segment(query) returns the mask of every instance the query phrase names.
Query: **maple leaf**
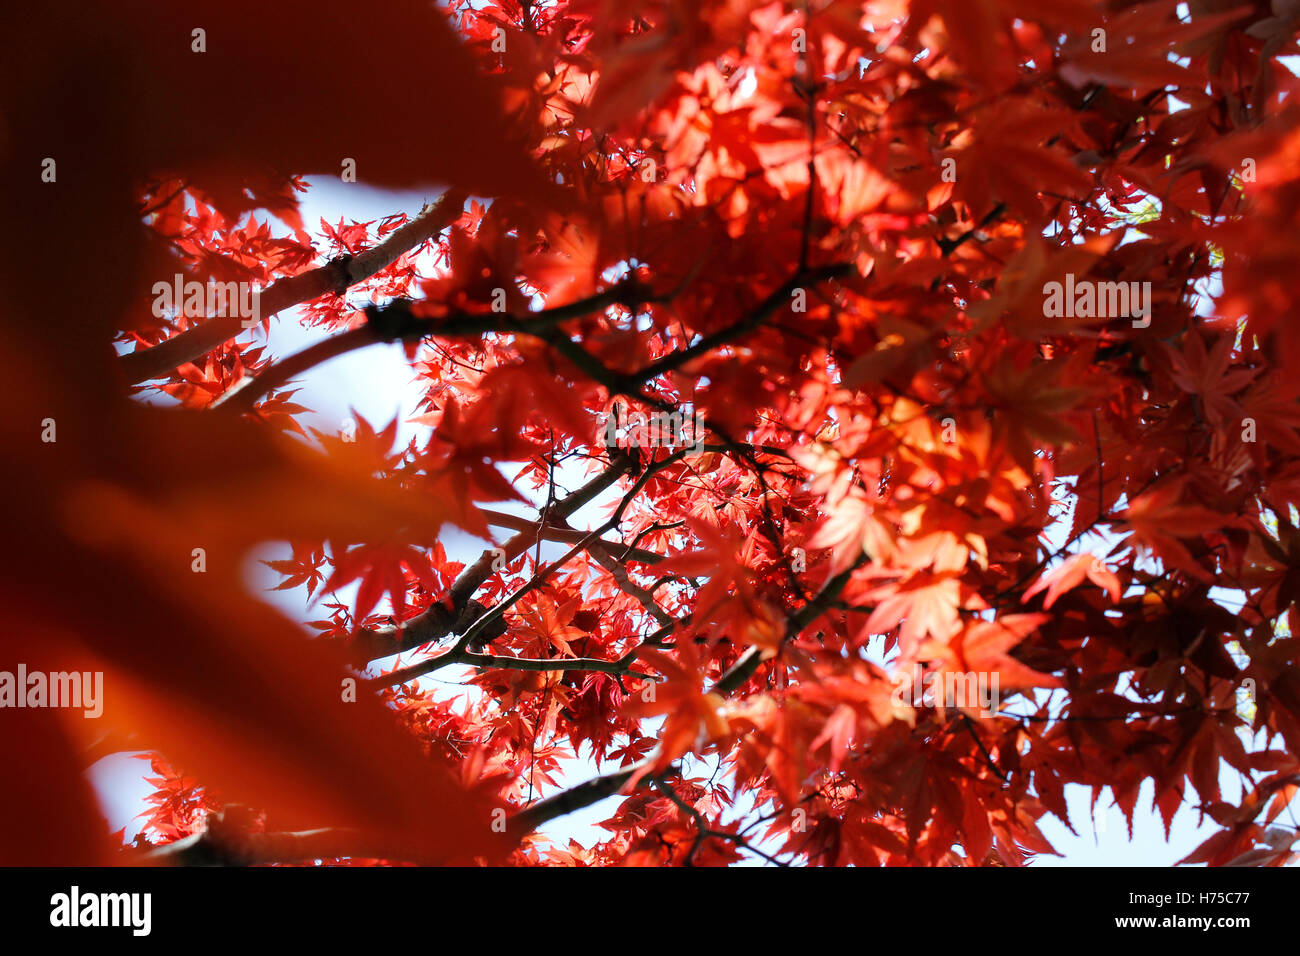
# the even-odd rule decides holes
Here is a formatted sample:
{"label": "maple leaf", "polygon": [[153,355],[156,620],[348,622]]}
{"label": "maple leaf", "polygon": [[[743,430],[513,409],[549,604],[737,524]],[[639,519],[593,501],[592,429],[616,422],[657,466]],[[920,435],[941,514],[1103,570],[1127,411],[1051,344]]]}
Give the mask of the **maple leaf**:
{"label": "maple leaf", "polygon": [[831,548],[832,554],[828,575],[836,575],[853,565],[864,553],[877,562],[887,562],[895,551],[895,530],[877,515],[869,499],[857,488],[834,506],[833,512],[808,541],[808,548]]}
{"label": "maple leaf", "polygon": [[265,560],[261,562],[273,570],[285,576],[285,580],[271,590],[287,590],[306,585],[309,598],[313,596],[316,588],[325,579],[319,568],[324,560],[323,550],[317,546],[294,544],[293,555],[289,560]]}
{"label": "maple leaf", "polygon": [[1045,144],[1076,120],[1068,114],[1051,108],[1029,97],[1002,98],[983,125],[954,141],[953,158],[959,171],[954,192],[982,216],[999,200],[1033,221],[1043,215],[1039,192],[1051,192],[1068,196],[1086,193],[1091,186],[1091,177],[1071,161],[1065,153]]}
{"label": "maple leaf", "polygon": [[642,660],[662,673],[667,681],[654,688],[653,694],[632,697],[623,707],[623,715],[636,719],[649,716],[666,715],[653,762],[641,766],[633,782],[646,774],[661,772],[705,740],[724,738],[730,734],[730,723],[723,713],[724,701],[718,694],[701,690],[700,659],[692,650],[681,650],[674,659],[652,649],[641,654]]}
{"label": "maple leaf", "polygon": [[1231,397],[1251,384],[1260,373],[1260,369],[1241,368],[1231,371],[1233,341],[1227,336],[1219,336],[1212,349],[1207,352],[1203,338],[1194,332],[1186,337],[1183,351],[1179,352],[1166,344],[1164,348],[1172,365],[1171,378],[1183,390],[1200,398],[1210,421],[1216,425],[1224,421],[1240,421],[1244,415],[1241,408]]}
{"label": "maple leaf", "polygon": [[586,637],[584,631],[574,624],[574,617],[579,603],[575,600],[566,601],[562,606],[557,606],[550,596],[543,592],[537,594],[535,601],[520,607],[518,635],[531,637],[538,652],[549,657],[551,650],[559,651],[561,656],[576,656],[569,643]]}
{"label": "maple leaf", "polygon": [[336,590],[354,580],[360,580],[355,603],[354,620],[363,621],[386,593],[391,599],[394,619],[401,621],[406,617],[406,595],[411,585],[407,575],[431,593],[438,589],[438,581],[427,552],[406,543],[392,542],[379,546],[359,545],[333,556],[334,570],[325,584],[325,590]]}
{"label": "maple leaf", "polygon": [[1033,450],[1039,440],[1054,445],[1066,445],[1078,440],[1078,432],[1069,423],[1065,416],[1086,394],[1085,390],[1076,386],[1061,384],[1061,369],[1053,362],[1037,362],[1018,368],[1011,357],[1004,357],[986,377],[985,385],[997,413],[996,426],[1006,434],[1008,442],[1022,467],[1032,468]]}
{"label": "maple leaf", "polygon": [[1135,498],[1129,507],[1116,516],[1131,528],[1128,540],[1147,549],[1168,563],[1202,579],[1208,579],[1209,575],[1187,548],[1182,540],[1217,529],[1230,521],[1199,505],[1183,502],[1185,481],[1178,479],[1164,484]]}
{"label": "maple leaf", "polygon": [[1046,620],[1046,615],[1003,615],[993,621],[971,621],[958,638],[951,643],[968,671],[999,674],[999,689],[1015,690],[1030,687],[1056,688],[1063,686],[1060,680],[1050,675],[1036,671],[1006,653],[1025,640]]}
{"label": "maple leaf", "polygon": [[1060,69],[1061,77],[1072,86],[1080,88],[1091,82],[1139,89],[1167,85],[1180,86],[1188,81],[1188,69],[1170,58],[1170,54],[1181,50],[1187,45],[1221,29],[1241,16],[1239,9],[1207,15],[1203,12],[1187,21],[1177,16],[1175,0],[1165,0],[1122,12],[1106,20],[1102,42],[1082,38],[1074,43]]}
{"label": "maple leaf", "polygon": [[1075,588],[1086,579],[1105,591],[1113,603],[1120,599],[1121,589],[1119,579],[1099,558],[1092,554],[1080,553],[1070,557],[1049,572],[1045,572],[1022,596],[1022,601],[1026,602],[1042,590],[1047,589],[1047,595],[1043,602],[1044,609],[1049,609],[1061,595]]}
{"label": "maple leaf", "polygon": [[952,573],[937,574],[919,572],[897,584],[877,591],[879,599],[865,626],[868,631],[879,633],[899,627],[899,643],[905,657],[928,635],[942,640],[952,636],[959,628],[958,611],[960,603],[960,584]]}

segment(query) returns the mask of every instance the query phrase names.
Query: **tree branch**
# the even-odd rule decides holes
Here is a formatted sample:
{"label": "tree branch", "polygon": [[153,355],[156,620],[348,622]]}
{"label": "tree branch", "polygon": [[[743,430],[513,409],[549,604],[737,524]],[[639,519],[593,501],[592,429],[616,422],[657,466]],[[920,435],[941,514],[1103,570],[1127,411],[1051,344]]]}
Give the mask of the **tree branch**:
{"label": "tree branch", "polygon": [[[639,764],[614,773],[599,776],[553,796],[515,814],[511,819],[508,830],[522,836],[551,820],[583,808],[619,792],[628,782],[655,764],[656,756],[652,754]],[[789,618],[785,632],[787,640],[796,635],[831,606],[848,582],[854,570],[867,560],[865,553],[849,568],[834,576],[814,599]],[[730,696],[755,672],[762,658],[757,647],[752,647],[714,684],[713,691],[723,696]],[[654,783],[662,778],[662,774],[649,779]]]}
{"label": "tree branch", "polygon": [[[364,281],[396,261],[400,256],[440,233],[460,217],[467,195],[459,190],[449,190],[412,220],[394,231],[381,242],[354,257],[341,256],[320,267],[277,281],[260,295],[260,311],[264,318],[329,293],[342,294],[351,286]],[[180,365],[197,359],[244,331],[244,316],[215,316],[151,347],[137,349],[119,359],[128,382],[134,384],[166,376]]]}
{"label": "tree branch", "polygon": [[[543,539],[572,544],[583,539],[589,532],[548,521],[544,526],[540,521],[529,519],[525,517],[492,510],[479,509],[489,525],[540,535]],[[665,556],[636,547],[629,547],[620,542],[601,539],[592,543],[592,554],[598,548],[618,551],[620,561],[631,559],[646,564],[656,564],[665,560]]]}
{"label": "tree branch", "polygon": [[[364,667],[372,660],[404,652],[446,637],[478,588],[491,576],[498,553],[503,552],[507,564],[528,549],[535,539],[535,529],[521,531],[506,541],[500,548],[484,551],[476,562],[463,570],[447,593],[456,612],[449,611],[441,602],[436,602],[419,614],[404,622],[390,627],[363,630],[351,639],[351,657],[354,664]],[[584,485],[555,503],[549,511],[554,520],[566,519],[636,468],[636,462],[627,454],[619,453],[612,457],[609,467],[595,476]]]}
{"label": "tree branch", "polygon": [[680,367],[695,358],[705,354],[722,345],[735,340],[756,329],[792,298],[795,290],[809,284],[847,275],[855,269],[852,263],[838,263],[830,265],[801,270],[766,297],[750,314],[740,321],[703,338],[696,344],[684,349],[673,351],[626,378],[636,386]]}
{"label": "tree branch", "polygon": [[[850,567],[831,578],[818,594],[788,619],[782,642],[792,640],[805,628],[831,607],[850,579],[855,570],[868,560],[864,552]],[[762,659],[759,646],[751,646],[714,685],[713,691],[727,697],[745,683],[756,671]]]}
{"label": "tree branch", "polygon": [[374,834],[348,828],[323,828],[304,831],[241,834],[237,840],[215,840],[207,830],[140,854],[135,861],[145,865],[210,866],[250,866],[277,863],[302,863],[316,860],[343,858],[379,859],[435,865],[445,861],[412,853],[410,843],[397,836]]}
{"label": "tree branch", "polygon": [[624,280],[596,294],[569,304],[519,316],[497,313],[457,312],[433,319],[412,314],[410,300],[396,300],[383,307],[371,306],[365,310],[368,318],[366,324],[317,343],[268,367],[258,374],[244,378],[212,404],[247,413],[263,397],[309,369],[344,354],[382,342],[417,341],[427,337],[452,338],[476,337],[491,332],[534,335],[545,340],[547,331],[557,323],[603,310],[615,304],[632,307],[637,304],[656,300],[652,292],[638,280]]}
{"label": "tree branch", "polygon": [[461,664],[483,669],[492,668],[527,671],[558,672],[600,672],[617,675],[630,674],[647,680],[659,680],[654,675],[631,670],[631,665],[640,649],[640,645],[616,661],[593,658],[519,658],[473,652],[455,647],[433,659],[373,678],[366,679],[364,683],[370,685],[394,686],[409,682],[441,668],[455,664]]}
{"label": "tree branch", "polygon": [[[496,604],[462,633],[454,646],[448,651],[432,659],[380,677],[368,679],[367,683],[390,685],[422,676],[455,663],[465,663],[464,655],[478,636],[484,634],[495,622],[499,621],[507,610],[573,557],[585,550],[604,533],[618,525],[625,510],[656,473],[674,464],[686,455],[688,449],[681,449],[664,459],[653,463],[645,469],[606,522],[590,531],[561,557],[544,568],[539,568],[529,580],[509,596]],[[569,495],[558,505],[553,506],[552,513],[564,519],[575,509],[570,504],[575,495]],[[511,539],[512,544],[518,542],[518,554],[530,547],[525,535],[521,534]],[[453,599],[467,571],[452,587]],[[481,565],[492,553],[487,551],[475,566]]]}

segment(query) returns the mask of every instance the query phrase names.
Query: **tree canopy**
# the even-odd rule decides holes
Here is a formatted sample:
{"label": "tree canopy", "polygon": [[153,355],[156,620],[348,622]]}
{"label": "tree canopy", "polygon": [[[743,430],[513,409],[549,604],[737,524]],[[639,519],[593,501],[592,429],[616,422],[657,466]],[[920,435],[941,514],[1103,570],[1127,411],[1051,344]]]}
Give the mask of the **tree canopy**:
{"label": "tree canopy", "polygon": [[[1300,7],[1286,0],[807,0],[468,0],[374,3],[201,1],[177,9],[45,3],[0,38],[4,303],[0,366],[6,455],[3,668],[103,674],[103,716],[36,704],[0,711],[0,765],[28,769],[0,793],[0,847],[10,863],[345,863],[1018,865],[1053,850],[1038,824],[1049,813],[1073,829],[1064,787],[1079,783],[1132,818],[1145,782],[1166,827],[1182,806],[1215,825],[1187,862],[1286,864],[1298,833],[1286,812],[1300,782],[1300,676],[1294,630],[1300,580],[1300,326],[1290,320],[1300,248],[1300,86],[1292,69]],[[296,397],[302,378],[338,356],[383,342],[402,342],[420,400],[416,437],[400,441],[395,420],[318,431]],[[81,771],[104,754],[145,751],[157,790],[135,846],[106,831]],[[437,196],[413,217],[304,223],[298,198],[321,177]],[[249,585],[250,554],[277,541],[276,580],[317,603],[294,622]],[[615,794],[622,799],[588,846],[538,837],[557,820]],[[273,355],[264,333],[300,321],[315,335],[303,352]],[[463,562],[445,544],[456,528],[488,543]]]}

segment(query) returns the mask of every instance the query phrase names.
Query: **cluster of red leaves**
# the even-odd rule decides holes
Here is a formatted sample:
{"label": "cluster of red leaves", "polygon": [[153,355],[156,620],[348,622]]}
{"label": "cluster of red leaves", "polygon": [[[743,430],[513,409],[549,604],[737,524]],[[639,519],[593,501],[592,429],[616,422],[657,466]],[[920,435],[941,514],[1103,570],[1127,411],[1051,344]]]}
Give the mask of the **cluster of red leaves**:
{"label": "cluster of red leaves", "polygon": [[221,802],[208,794],[197,780],[176,771],[163,757],[155,755],[138,755],[149,760],[154,776],[145,778],[145,782],[157,789],[145,800],[151,807],[139,815],[145,819],[141,828],[146,839],[159,843],[170,843],[203,830],[207,816],[221,807]]}
{"label": "cluster of red leaves", "polygon": [[[10,237],[3,267],[24,278],[11,321],[53,312],[33,346],[2,349],[6,434],[18,452],[14,523],[31,548],[3,593],[17,621],[68,654],[101,661],[126,700],[111,717],[230,799],[266,810],[279,826],[321,819],[408,835],[413,858],[509,858],[520,865],[727,864],[748,856],[831,865],[1013,865],[1051,849],[1037,822],[1048,812],[1069,825],[1065,784],[1108,790],[1130,820],[1145,781],[1166,824],[1186,804],[1221,827],[1188,862],[1287,863],[1295,833],[1279,824],[1300,782],[1300,676],[1294,627],[1300,540],[1290,508],[1300,492],[1300,338],[1289,323],[1300,200],[1294,77],[1278,59],[1295,53],[1296,12],[1265,0],[1173,2],[897,0],[821,3],[572,0],[551,4],[453,2],[453,17],[401,2],[364,21],[227,3],[204,13],[215,26],[264,21],[236,68],[214,41],[208,69],[186,68],[185,43],[138,15],[169,81],[145,97],[126,85],[96,93],[101,123],[137,131],[173,110],[184,128],[135,138],[89,177],[4,202],[60,258],[59,271]],[[392,431],[287,442],[302,409],[279,392],[242,422],[205,408],[240,379],[269,365],[251,337],[231,341],[156,386],[189,407],[164,413],[129,403],[107,342],[158,343],[172,331],[149,321],[136,271],[272,280],[369,247],[399,223],[335,225],[315,250],[292,209],[299,175],[336,172],[345,155],[375,185],[441,182],[482,195],[438,247],[430,277],[405,256],[366,286],[377,297],[417,293],[428,344],[410,348],[430,437],[394,450]],[[504,629],[462,696],[396,678],[383,701],[338,707],[336,645],[418,653],[401,628],[467,607],[454,585],[471,571],[432,542],[444,522],[484,535],[494,520],[476,506],[524,496],[547,503],[515,552],[475,580],[480,607],[503,605]],[[490,807],[529,815],[565,793],[562,771],[579,755],[618,765],[625,797],[594,847],[487,837]],[[284,587],[359,587],[309,645],[240,588],[238,558],[268,538],[294,541]],[[688,459],[649,449],[611,461],[601,425],[614,400],[645,412],[686,408],[707,418],[709,451]],[[1045,286],[1067,280],[1150,283],[1150,321],[1051,314]],[[997,678],[999,711],[900,698],[897,678],[914,669]],[[614,536],[586,540],[558,567],[542,559],[541,540],[575,542],[565,482],[586,467],[590,481],[621,468],[592,507]],[[131,239],[132,272],[108,268],[100,235],[145,183],[148,231]],[[306,93],[286,77],[340,53],[386,68]],[[57,851],[18,839],[28,857],[75,858],[104,839],[87,827],[61,831]],[[89,814],[65,745],[56,764],[69,791],[42,819]],[[68,139],[21,108],[22,90],[3,104],[44,136],[15,137],[50,155]],[[332,331],[357,323],[332,295],[308,304],[305,321]],[[572,306],[615,287],[644,289],[550,321],[538,308]],[[186,562],[200,543],[219,567],[198,585]],[[1224,765],[1242,776],[1245,797],[1233,803],[1219,789]],[[19,792],[2,805],[5,828],[33,805]],[[276,239],[252,210],[275,214],[294,235]],[[57,446],[36,439],[43,417],[60,422]],[[508,657],[572,668],[511,668]],[[0,758],[36,759],[8,742]],[[398,626],[378,626],[385,599]]]}

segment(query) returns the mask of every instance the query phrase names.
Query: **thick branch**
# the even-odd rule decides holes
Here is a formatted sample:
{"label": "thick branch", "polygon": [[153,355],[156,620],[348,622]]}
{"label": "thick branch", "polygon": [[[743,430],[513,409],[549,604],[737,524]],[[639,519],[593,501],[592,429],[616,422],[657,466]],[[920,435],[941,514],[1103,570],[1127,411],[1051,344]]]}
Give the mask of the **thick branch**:
{"label": "thick branch", "polygon": [[[354,257],[343,256],[315,269],[277,281],[260,295],[260,311],[263,318],[329,293],[342,294],[351,286],[364,281],[393,263],[402,255],[438,234],[460,217],[467,195],[452,189],[423,210],[420,215],[394,231],[381,242]],[[133,384],[165,376],[180,365],[197,359],[244,331],[245,317],[217,315],[151,347],[136,350],[121,357],[120,362],[129,382]]]}
{"label": "thick branch", "polygon": [[297,375],[339,356],[376,341],[371,329],[367,324],[320,341],[272,366],[259,375],[246,377],[219,397],[211,406],[241,412],[251,411],[257,400],[294,379]]}
{"label": "thick branch", "polygon": [[[237,851],[217,846],[200,834],[155,850],[145,856],[144,862],[184,865],[248,865],[277,862],[296,862],[343,857],[409,860],[409,849],[347,829],[325,829],[295,833],[251,834],[241,841]],[[652,785],[659,785],[665,774],[645,778],[644,773],[656,760],[654,754],[639,764],[592,779],[554,795],[516,813],[509,821],[508,831],[519,839],[551,820],[562,817],[619,793],[628,782],[640,776]],[[627,673],[639,647],[615,662],[594,659],[528,660],[473,653],[456,648],[436,660],[454,656],[458,662],[487,667],[509,667],[532,670],[597,670],[610,673]],[[832,605],[860,562],[831,579],[817,596],[788,619],[786,638],[794,636]],[[714,691],[727,696],[740,687],[756,669],[761,658],[750,650],[715,684]]]}
{"label": "thick branch", "polygon": [[569,304],[519,316],[497,313],[457,312],[435,319],[412,314],[410,300],[397,300],[383,307],[368,307],[365,325],[313,345],[270,366],[257,375],[244,378],[213,405],[225,405],[238,411],[249,411],[258,400],[303,372],[340,355],[382,342],[418,341],[426,337],[455,338],[477,337],[494,331],[533,335],[542,338],[558,323],[597,312],[618,304],[628,307],[656,300],[648,288],[634,280],[625,280],[601,292]]}
{"label": "thick branch", "polygon": [[673,624],[673,618],[657,604],[651,592],[632,581],[622,561],[614,556],[606,542],[598,540],[591,543],[588,550],[592,555],[614,578],[620,589],[636,599],[642,606],[661,625]]}
{"label": "thick branch", "polygon": [[455,664],[461,664],[482,669],[489,668],[550,672],[599,672],[617,675],[630,674],[644,679],[657,680],[654,675],[633,671],[631,667],[640,646],[616,661],[593,658],[521,658],[483,654],[454,647],[448,651],[430,660],[377,677],[368,679],[364,682],[371,685],[394,686],[409,682],[438,669]]}
{"label": "thick branch", "polygon": [[538,336],[589,378],[605,387],[611,395],[622,394],[670,411],[668,404],[643,394],[639,389],[644,383],[681,367],[690,361],[757,329],[783,306],[790,303],[796,289],[828,279],[841,277],[854,271],[851,263],[838,263],[811,269],[802,269],[770,294],[749,314],[735,323],[708,336],[691,346],[668,353],[655,362],[631,373],[620,373],[610,368],[558,329],[549,329]]}
{"label": "thick branch", "polygon": [[412,854],[409,842],[390,835],[374,834],[347,828],[324,828],[314,830],[291,832],[251,833],[241,835],[237,842],[215,840],[205,831],[141,854],[137,861],[145,865],[213,866],[250,866],[277,863],[302,863],[322,859],[348,858],[379,859],[436,865],[445,861]]}
{"label": "thick branch", "polygon": [[631,779],[651,765],[652,761],[648,760],[640,764],[612,773],[599,776],[540,801],[511,817],[507,830],[521,838],[549,821],[577,811],[618,793]]}

